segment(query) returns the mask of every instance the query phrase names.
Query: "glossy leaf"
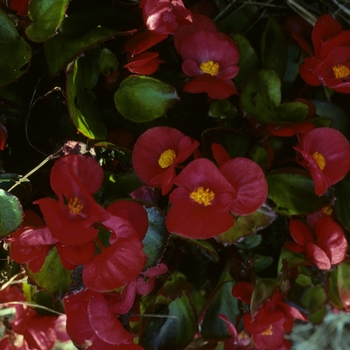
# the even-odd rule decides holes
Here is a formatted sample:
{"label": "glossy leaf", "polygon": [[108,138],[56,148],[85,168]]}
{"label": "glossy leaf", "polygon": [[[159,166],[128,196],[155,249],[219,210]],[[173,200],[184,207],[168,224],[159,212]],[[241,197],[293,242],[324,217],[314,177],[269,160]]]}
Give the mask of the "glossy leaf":
{"label": "glossy leaf", "polygon": [[348,310],[350,306],[350,262],[347,261],[342,263],[337,267],[338,275],[338,288],[339,296],[344,307]]}
{"label": "glossy leaf", "polygon": [[215,296],[211,299],[210,304],[205,314],[201,328],[201,333],[202,337],[206,340],[217,340],[230,337],[227,328],[227,324],[221,320],[218,316],[219,314],[223,314],[229,319],[231,323],[235,324],[236,318],[239,314],[238,303],[238,299],[232,297],[232,289],[235,283],[234,281],[227,281],[220,286],[215,292]]}
{"label": "glossy leaf", "polygon": [[240,102],[243,109],[248,113],[254,117],[260,122],[274,122],[282,124],[288,122],[295,122],[304,120],[309,112],[309,107],[304,102],[288,102],[281,104],[281,80],[277,73],[273,70],[264,69],[255,73],[247,82],[244,86],[240,98]]}
{"label": "glossy leaf", "polygon": [[192,340],[195,333],[197,331],[196,320],[191,303],[187,295],[183,292],[182,296],[171,302],[164,310],[160,316],[164,316],[160,318],[155,317],[150,320],[143,331],[140,340],[140,345],[142,345],[145,350],[151,350],[156,349],[160,350],[177,349],[185,348]]}
{"label": "glossy leaf", "polygon": [[44,51],[49,70],[50,75],[54,76],[70,62],[82,52],[87,49],[95,46],[99,43],[125,31],[134,30],[136,26],[140,26],[139,18],[135,16],[135,12],[124,8],[123,11],[115,7],[104,7],[93,11],[80,11],[72,13],[65,18],[57,34],[44,43]]}
{"label": "glossy leaf", "polygon": [[68,6],[69,0],[31,0],[29,7],[29,17],[32,21],[30,25],[26,28],[26,34],[31,41],[38,42],[43,42],[53,36],[63,20],[67,6]]}
{"label": "glossy leaf", "polygon": [[95,104],[96,96],[91,90],[97,82],[99,71],[96,57],[98,53],[96,50],[90,50],[85,56],[81,57],[74,61],[67,72],[67,104],[70,115],[77,129],[85,136],[91,139],[105,139],[107,134],[105,126],[100,119],[99,112]]}
{"label": "glossy leaf", "polygon": [[269,174],[265,177],[268,183],[269,192],[267,198],[273,202],[272,208],[279,214],[284,215],[300,215],[314,212],[320,209],[331,201],[332,196],[330,190],[327,190],[325,194],[320,197],[315,194],[313,180],[305,176],[297,174],[281,173],[277,173],[273,174]]}
{"label": "glossy leaf", "polygon": [[164,253],[165,249],[167,245],[169,234],[166,229],[164,216],[157,207],[151,207],[149,208],[145,208],[147,212],[149,223],[149,227],[145,237],[142,242],[144,246],[144,251],[148,256],[145,268],[148,268],[156,265],[161,259]]}
{"label": "glossy leaf", "polygon": [[174,87],[159,80],[145,76],[131,75],[123,81],[114,96],[114,101],[118,110],[125,118],[135,122],[148,122],[165,115],[167,111],[175,102],[180,100]]}
{"label": "glossy leaf", "polygon": [[17,197],[1,189],[0,190],[0,213],[1,211],[0,220],[0,238],[5,236],[15,231],[21,224],[23,217],[23,210],[20,202]]}
{"label": "glossy leaf", "polygon": [[71,276],[72,272],[67,270],[63,267],[58,253],[55,247],[50,253],[46,258],[44,264],[41,269],[38,273],[33,273],[30,269],[26,268],[27,273],[29,277],[39,288],[43,288],[49,293],[53,295],[54,299],[62,299],[65,294],[68,290],[71,283]]}
{"label": "glossy leaf", "polygon": [[216,240],[223,243],[233,243],[237,241],[246,236],[250,236],[268,226],[277,218],[277,213],[265,204],[255,212],[249,215],[236,218],[235,223],[228,231],[215,237]]}
{"label": "glossy leaf", "polygon": [[107,48],[103,48],[101,51],[101,54],[98,62],[98,66],[100,71],[102,75],[107,76],[114,72],[118,69],[119,63],[115,55],[112,51]]}
{"label": "glossy leaf", "polygon": [[252,73],[260,67],[260,61],[258,56],[256,52],[249,42],[247,38],[240,34],[233,35],[233,38],[238,46],[240,54],[239,68],[240,68],[239,72],[234,79],[234,81],[238,89],[240,90],[242,86],[248,79],[252,74]]}
{"label": "glossy leaf", "polygon": [[335,213],[342,224],[349,230],[350,228],[350,204],[349,200],[350,192],[350,175],[348,174],[344,179],[339,182],[334,186],[335,190],[334,193],[336,200],[334,206]]}
{"label": "glossy leaf", "polygon": [[273,69],[277,72],[280,77],[283,77],[287,61],[287,45],[284,34],[281,27],[271,16],[268,21],[260,42],[262,60],[264,68]]}
{"label": "glossy leaf", "polygon": [[18,34],[18,31],[6,13],[0,8],[0,40],[1,44],[0,67],[0,87],[8,84],[20,78],[26,71],[28,67],[26,66],[30,61],[32,54],[31,48],[25,40],[25,39]]}

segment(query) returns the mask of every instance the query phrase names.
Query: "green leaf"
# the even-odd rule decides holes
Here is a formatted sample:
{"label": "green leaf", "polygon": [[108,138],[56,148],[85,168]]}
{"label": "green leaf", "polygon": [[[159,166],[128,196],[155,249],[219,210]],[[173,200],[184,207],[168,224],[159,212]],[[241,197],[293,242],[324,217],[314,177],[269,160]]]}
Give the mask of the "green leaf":
{"label": "green leaf", "polygon": [[274,69],[280,77],[284,76],[287,60],[288,53],[287,48],[285,37],[279,24],[270,16],[263,34],[261,38],[261,55],[264,68],[270,69]]}
{"label": "green leaf", "polygon": [[149,227],[145,237],[142,242],[144,246],[144,251],[148,256],[145,268],[148,268],[157,265],[157,264],[163,256],[165,249],[167,245],[169,234],[166,229],[164,216],[161,212],[157,207],[144,208],[147,211],[149,223]]}
{"label": "green leaf", "polygon": [[209,111],[208,115],[212,117],[224,119],[226,118],[229,119],[234,119],[237,114],[237,108],[227,100],[218,100],[210,104]]}
{"label": "green leaf", "polygon": [[125,118],[135,122],[148,122],[165,115],[166,111],[176,102],[180,100],[180,99],[174,87],[161,81],[147,76],[132,75],[125,79],[124,79],[114,96],[114,101],[118,110]]}
{"label": "green leaf", "polygon": [[348,175],[342,180],[333,186],[335,190],[334,193],[336,200],[334,206],[334,210],[340,222],[344,225],[346,229],[350,230],[350,200],[349,202],[350,194],[350,174],[346,174]]}
{"label": "green leaf", "polygon": [[303,306],[308,310],[310,314],[308,315],[309,321],[315,324],[318,324],[322,322],[323,318],[327,312],[325,304],[327,300],[327,296],[324,289],[323,285],[317,284],[319,285],[309,287],[303,294],[300,301]]}
{"label": "green leaf", "polygon": [[67,6],[68,6],[69,0],[33,0],[30,2],[28,15],[32,22],[26,29],[26,34],[31,41],[38,42],[43,42],[53,36],[63,20]]}
{"label": "green leaf", "polygon": [[99,74],[99,71],[97,63],[97,58],[99,55],[99,50],[90,50],[82,57],[80,57],[73,62],[67,72],[67,103],[69,112],[74,124],[82,134],[91,139],[105,139],[107,134],[105,125],[103,123],[100,119],[99,112],[95,104],[96,96],[91,90],[97,82]]}
{"label": "green leaf", "polygon": [[280,281],[276,279],[268,278],[258,278],[256,281],[253,293],[252,294],[250,308],[252,317],[254,317],[260,305],[272,295],[276,289],[280,284]]}
{"label": "green leaf", "polygon": [[[341,299],[339,294],[338,283],[338,272],[340,265],[333,270],[333,272],[332,270],[328,279],[328,285],[327,292],[328,298],[329,298],[332,305],[333,306],[339,309],[343,309],[344,305]],[[348,285],[347,287],[348,293],[344,295],[346,295],[345,301],[346,301],[349,307],[350,304],[350,297],[349,299],[350,293],[349,294],[350,289]],[[347,266],[347,271],[349,268],[349,266]],[[344,283],[342,282],[339,284],[341,285]],[[341,286],[343,290],[347,290],[345,289]]]}
{"label": "green leaf", "polygon": [[29,278],[34,281],[37,286],[46,290],[46,291],[54,296],[54,299],[62,299],[65,294],[68,290],[71,283],[71,277],[72,271],[69,271],[63,267],[58,253],[55,247],[46,258],[44,264],[41,269],[38,273],[33,273],[26,265],[26,270]]}
{"label": "green leaf", "polygon": [[268,226],[277,218],[277,214],[267,205],[263,203],[263,206],[253,213],[249,215],[245,216],[241,216],[237,218],[234,225],[226,232],[215,237],[216,240],[223,243],[233,243],[237,241],[246,236],[250,236]]}
{"label": "green leaf", "polygon": [[278,214],[291,216],[292,215],[301,215],[314,212],[320,209],[331,201],[332,197],[331,191],[327,190],[325,194],[320,197],[315,194],[313,180],[305,176],[297,174],[281,173],[275,173],[266,175],[269,190],[268,195],[268,199],[272,201],[273,205],[272,207]]}
{"label": "green leaf", "polygon": [[263,123],[268,122],[274,122],[282,124],[288,122],[294,122],[303,121],[308,114],[309,108],[304,102],[289,102],[281,104],[281,80],[275,70],[262,69],[254,74],[243,87],[240,97],[240,102],[243,109],[250,114],[255,117],[258,121]]}
{"label": "green leaf", "polygon": [[204,340],[220,340],[224,338],[228,338],[230,336],[227,330],[227,324],[217,316],[220,314],[223,314],[229,319],[231,323],[236,324],[236,318],[239,314],[238,304],[238,300],[232,296],[232,289],[236,282],[232,280],[224,283],[214,292],[215,294],[210,301],[210,304],[205,314],[201,328],[201,334]]}
{"label": "green leaf", "polygon": [[26,41],[18,33],[17,29],[13,24],[5,12],[0,7],[0,41],[1,45],[0,66],[0,86],[6,85],[18,79],[26,72],[27,68],[26,66],[30,61],[32,54],[32,50]]}
{"label": "green leaf", "polygon": [[197,330],[197,324],[191,303],[187,295],[184,292],[181,297],[176,299],[169,304],[164,318],[158,319],[156,316],[150,320],[143,332],[140,339],[140,345],[144,347],[147,350],[154,350],[183,349],[191,342]]}
{"label": "green leaf", "polygon": [[238,46],[240,54],[240,60],[238,65],[240,69],[238,75],[233,79],[238,89],[241,90],[242,86],[248,79],[252,74],[252,73],[260,67],[260,61],[258,56],[254,49],[249,42],[244,36],[240,34],[233,35],[233,38]]}
{"label": "green leaf", "polygon": [[342,263],[337,267],[338,275],[338,288],[339,296],[344,307],[347,309],[350,307],[350,262],[347,261]]}
{"label": "green leaf", "polygon": [[188,292],[192,289],[192,285],[187,281],[186,276],[182,273],[178,271],[174,271],[165,283],[158,293],[156,300],[157,303],[164,303],[168,305],[170,302],[175,300],[181,297],[184,292]]}
{"label": "green leaf", "polygon": [[21,224],[23,217],[23,211],[22,207],[18,198],[11,194],[1,189],[0,190],[0,238],[4,237],[9,234],[15,231]]}
{"label": "green leaf", "polygon": [[98,62],[98,66],[101,74],[105,76],[107,76],[114,72],[118,70],[119,63],[114,53],[112,52],[107,48],[103,48]]}
{"label": "green leaf", "polygon": [[123,8],[123,11],[119,8],[106,6],[92,11],[79,11],[71,14],[65,18],[57,34],[44,43],[44,51],[49,70],[50,75],[54,76],[70,62],[82,52],[88,48],[94,47],[101,42],[111,38],[126,31],[133,30],[141,25],[139,15],[134,11],[129,8]]}

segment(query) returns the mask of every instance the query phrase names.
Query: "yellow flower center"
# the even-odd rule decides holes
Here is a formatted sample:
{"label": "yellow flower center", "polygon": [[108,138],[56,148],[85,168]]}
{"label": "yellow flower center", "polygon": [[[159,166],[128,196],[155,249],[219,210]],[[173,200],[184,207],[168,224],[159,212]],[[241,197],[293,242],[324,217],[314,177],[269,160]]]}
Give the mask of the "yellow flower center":
{"label": "yellow flower center", "polygon": [[322,207],[322,211],[324,214],[329,216],[332,215],[333,211],[333,208],[331,206],[327,206],[323,208]]}
{"label": "yellow flower center", "polygon": [[321,170],[323,170],[325,167],[326,163],[325,159],[323,155],[316,151],[313,155],[313,157]]}
{"label": "yellow flower center", "polygon": [[199,187],[194,191],[190,193],[190,198],[194,200],[196,202],[205,206],[207,206],[211,205],[212,200],[215,198],[215,193],[208,188],[205,191],[202,186],[200,187]]}
{"label": "yellow flower center", "polygon": [[272,323],[265,331],[261,332],[261,335],[273,335],[272,328]]}
{"label": "yellow flower center", "polygon": [[342,79],[347,78],[350,74],[350,70],[346,65],[340,64],[332,67],[334,75],[336,79]]}
{"label": "yellow flower center", "polygon": [[170,166],[173,162],[176,157],[176,154],[174,150],[170,149],[167,150],[163,152],[162,152],[158,160],[158,164],[159,164],[161,168],[166,168]]}
{"label": "yellow flower center", "polygon": [[68,202],[68,208],[70,213],[75,214],[80,214],[82,209],[83,209],[83,205],[82,205],[80,200],[76,197],[72,198],[70,198]]}
{"label": "yellow flower center", "polygon": [[201,63],[200,68],[203,72],[209,74],[213,76],[217,74],[219,70],[220,64],[215,62],[210,60],[210,61],[205,62]]}

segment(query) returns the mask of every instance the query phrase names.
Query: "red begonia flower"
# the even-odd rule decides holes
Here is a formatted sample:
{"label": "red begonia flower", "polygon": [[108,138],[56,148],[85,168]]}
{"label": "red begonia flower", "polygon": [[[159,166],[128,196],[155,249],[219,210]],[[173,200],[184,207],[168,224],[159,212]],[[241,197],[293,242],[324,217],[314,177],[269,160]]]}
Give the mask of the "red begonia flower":
{"label": "red begonia flower", "polygon": [[336,265],[342,262],[345,258],[347,253],[348,245],[346,238],[342,229],[339,225],[328,216],[321,216],[316,221],[313,228],[308,222],[308,226],[299,220],[294,219],[290,221],[289,226],[290,233],[295,243],[286,241],[285,246],[292,251],[305,253],[307,259],[321,270],[329,270],[332,265]]}
{"label": "red begonia flower", "polygon": [[[312,33],[312,40],[314,48],[314,55],[305,59],[303,64],[299,68],[301,76],[307,84],[317,86],[322,84],[336,91],[346,93],[350,93],[350,30],[342,30],[340,23],[330,15],[326,14],[318,18]],[[307,47],[302,40],[301,41],[302,47]],[[296,37],[297,41],[301,38]]]}
{"label": "red begonia flower", "polygon": [[222,174],[234,188],[236,190],[237,196],[233,200],[229,208],[230,211],[239,216],[251,214],[260,208],[267,198],[268,188],[265,176],[260,166],[253,161],[249,159],[241,157],[237,157],[227,161],[218,168]]}
{"label": "red begonia flower", "polygon": [[131,334],[125,330],[105,299],[100,293],[87,290],[74,294],[70,295],[64,299],[65,311],[67,315],[67,331],[75,345],[81,348],[88,348],[92,350],[97,350],[101,349],[108,350],[117,350],[128,349],[133,350],[142,349],[142,347],[133,344],[133,338]]}
{"label": "red begonia flower", "polygon": [[236,196],[236,191],[220,172],[213,162],[207,159],[203,158],[195,160],[188,164],[176,178],[174,182],[179,187],[173,190],[169,197],[172,204],[169,210],[166,220],[167,230],[185,237],[199,239],[201,238],[206,239],[220,234],[228,230],[234,223],[234,219],[229,210],[233,200]]}
{"label": "red begonia flower", "polygon": [[315,193],[321,196],[326,192],[327,188],[343,179],[350,169],[350,149],[349,142],[342,133],[335,129],[327,127],[320,127],[322,128],[317,128],[301,136],[301,139],[298,146],[293,148],[301,154],[304,159],[300,164],[309,170],[314,181]]}
{"label": "red begonia flower", "polygon": [[101,222],[107,220],[110,215],[102,206],[98,205],[92,196],[101,186],[103,179],[103,171],[98,162],[92,158],[81,155],[68,155],[59,159],[54,165],[51,171],[50,182],[52,188],[59,197],[59,201],[49,198],[42,198],[33,203],[38,204],[44,216],[46,224],[55,238],[61,243],[67,245],[78,245],[86,243],[94,239],[98,235],[98,230],[90,226],[97,222]]}
{"label": "red begonia flower", "polygon": [[132,57],[130,62],[123,66],[123,67],[127,69],[131,72],[137,74],[149,75],[154,73],[154,72],[158,70],[159,66],[160,63],[164,63],[164,61],[159,58],[158,59],[159,53],[146,51],[136,55]]}
{"label": "red begonia flower", "polygon": [[174,35],[174,45],[177,51],[177,52],[181,52],[181,48],[182,42],[190,36],[196,33],[201,30],[204,30],[210,32],[218,32],[215,24],[209,17],[202,15],[198,13],[192,13],[192,22],[180,25],[178,27]]}
{"label": "red begonia flower", "polygon": [[149,129],[139,137],[134,147],[132,159],[134,169],[141,181],[150,186],[161,188],[163,195],[167,194],[173,186],[173,182],[176,176],[175,167],[188,159],[199,144],[197,141],[192,142],[190,138],[176,129],[168,127],[162,126]]}
{"label": "red begonia flower", "polygon": [[192,13],[186,8],[181,0],[141,0],[139,7],[142,9],[142,13],[144,22],[147,28],[151,31],[158,34],[174,34],[179,24],[191,23],[192,19]]}
{"label": "red begonia flower", "polygon": [[235,284],[232,289],[232,295],[236,298],[247,304],[250,304],[253,291],[254,291],[254,286],[253,284],[249,282],[242,281]]}
{"label": "red begonia flower", "polygon": [[237,75],[239,70],[238,64],[239,58],[239,52],[236,43],[226,34],[219,32],[211,32],[204,30],[200,30],[182,41],[179,53],[184,61],[182,65],[183,72],[188,76],[194,78],[184,85],[184,91],[195,93],[206,92],[209,97],[217,99],[224,99],[233,94],[238,94],[236,87],[231,79]]}

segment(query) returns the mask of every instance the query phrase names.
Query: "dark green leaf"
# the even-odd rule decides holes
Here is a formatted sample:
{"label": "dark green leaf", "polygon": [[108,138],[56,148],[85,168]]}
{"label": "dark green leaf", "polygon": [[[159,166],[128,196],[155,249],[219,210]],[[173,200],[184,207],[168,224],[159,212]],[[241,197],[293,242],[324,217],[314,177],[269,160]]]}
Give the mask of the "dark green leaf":
{"label": "dark green leaf", "polygon": [[349,230],[350,228],[350,200],[349,202],[350,194],[350,173],[346,177],[335,185],[334,186],[335,190],[334,193],[336,200],[334,205],[334,209],[337,216],[340,222]]}
{"label": "dark green leaf", "polygon": [[0,190],[0,238],[4,237],[9,234],[15,231],[21,224],[23,217],[23,210],[18,198],[11,194],[1,189]]}
{"label": "dark green leaf", "polygon": [[331,201],[332,195],[330,190],[327,190],[325,194],[320,197],[315,194],[313,180],[305,176],[297,174],[281,173],[276,173],[272,174],[268,174],[266,178],[269,190],[268,197],[273,203],[273,208],[278,214],[291,216],[292,215],[301,215],[314,212],[320,209]]}
{"label": "dark green leaf", "polygon": [[157,207],[152,207],[148,208],[145,208],[147,212],[149,221],[149,227],[146,235],[143,240],[144,250],[148,257],[145,268],[148,268],[154,266],[159,262],[163,255],[168,241],[169,234],[166,229],[164,216],[161,212]]}
{"label": "dark green leaf", "polygon": [[106,127],[100,119],[99,112],[95,104],[96,96],[91,90],[95,85],[99,75],[99,71],[97,63],[97,58],[99,54],[99,50],[90,50],[84,56],[79,58],[73,62],[70,68],[67,72],[67,104],[70,115],[76,127],[82,134],[91,139],[106,139]]}
{"label": "dark green leaf", "polygon": [[238,304],[238,300],[232,296],[232,289],[235,283],[233,280],[224,283],[216,290],[213,298],[211,299],[209,307],[206,312],[201,328],[201,334],[204,339],[209,340],[219,340],[230,336],[227,330],[227,324],[217,316],[220,314],[223,314],[229,319],[231,323],[236,324],[236,318],[239,314]]}
{"label": "dark green leaf", "polygon": [[337,273],[338,288],[339,296],[342,303],[346,309],[348,309],[350,305],[350,261],[346,261],[342,263],[337,267],[338,275]]}
{"label": "dark green leaf", "polygon": [[303,294],[301,298],[301,304],[311,313],[307,316],[312,323],[317,324],[321,323],[327,311],[325,304],[327,300],[327,296],[324,289],[323,285],[318,284],[318,285],[307,288]]}
{"label": "dark green leaf", "polygon": [[114,53],[109,50],[110,49],[104,48],[103,47],[98,63],[99,69],[101,74],[105,76],[107,76],[114,72],[118,70],[119,63]]}
{"label": "dark green leaf", "polygon": [[261,39],[261,52],[262,60],[264,68],[270,69],[274,69],[280,77],[284,76],[287,60],[287,53],[288,55],[286,40],[281,28],[279,24],[271,16],[268,21],[264,32]]}
{"label": "dark green leaf", "polygon": [[44,264],[41,269],[38,273],[33,273],[27,266],[26,269],[29,278],[34,281],[37,286],[44,289],[49,293],[53,295],[54,299],[62,299],[65,294],[68,290],[71,283],[71,276],[72,272],[65,269],[62,264],[58,253],[55,247],[50,253],[46,258]]}
{"label": "dark green leaf", "polygon": [[32,54],[32,50],[24,38],[19,35],[17,30],[5,12],[0,7],[0,40],[1,44],[0,67],[0,86],[6,85],[18,79],[26,72],[27,68],[26,66],[30,61]]}
{"label": "dark green leaf", "polygon": [[42,42],[48,39],[53,36],[61,23],[64,17],[67,6],[68,6],[69,0],[31,0],[29,7],[29,17],[32,22],[26,29],[26,34],[32,41],[37,42]]}
{"label": "dark green leaf", "polygon": [[246,236],[250,236],[264,228],[270,225],[277,217],[277,214],[267,205],[265,204],[255,212],[249,215],[245,216],[241,216],[237,218],[234,225],[226,232],[215,237],[217,241],[225,243],[233,243],[237,241]]}
{"label": "dark green leaf", "polygon": [[239,67],[240,69],[238,75],[233,79],[238,89],[241,90],[243,83],[245,83],[254,71],[258,69],[260,65],[260,61],[258,56],[253,48],[245,37],[240,34],[233,35],[233,37],[239,48],[240,56]]}
{"label": "dark green leaf", "polygon": [[166,111],[176,102],[180,100],[174,87],[161,81],[147,76],[132,75],[125,79],[124,79],[114,96],[115,104],[118,110],[125,118],[135,122],[148,122],[165,115]]}

